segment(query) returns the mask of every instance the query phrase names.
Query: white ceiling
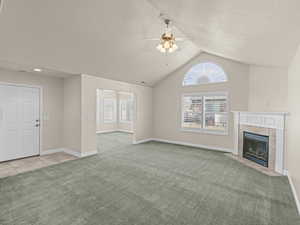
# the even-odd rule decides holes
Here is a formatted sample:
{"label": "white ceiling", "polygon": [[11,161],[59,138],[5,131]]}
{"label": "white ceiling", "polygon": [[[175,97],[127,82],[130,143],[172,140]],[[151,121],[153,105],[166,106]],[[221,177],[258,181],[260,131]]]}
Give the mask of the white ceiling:
{"label": "white ceiling", "polygon": [[[0,18],[0,59],[23,64],[38,65],[42,67],[74,73],[84,73],[134,83],[145,81],[147,85],[152,85],[179,66],[185,63],[199,53],[200,49],[189,40],[179,43],[181,50],[167,57],[156,50],[157,41],[146,41],[145,38],[159,38],[165,26],[159,17],[159,12],[146,1],[142,0],[56,0],[6,0]],[[176,36],[185,37],[180,32],[175,30]]]}
{"label": "white ceiling", "polygon": [[[75,75],[80,75],[78,74],[73,74],[61,71],[59,71],[42,67],[36,65],[32,65],[26,64],[27,65],[17,63],[9,62],[4,60],[0,60],[0,70],[4,70],[21,72],[24,73],[33,73],[41,75],[58,77],[61,78],[66,78]],[[35,69],[39,69],[41,71],[35,71]]]}
{"label": "white ceiling", "polygon": [[[287,66],[297,47],[300,42],[300,0],[253,0],[249,1],[233,0],[133,0],[33,0],[5,0],[3,9],[0,15],[0,61],[13,62],[19,65],[30,65],[75,74],[84,73],[134,83],[145,81],[147,85],[152,85],[197,55],[203,50],[215,54],[243,62],[264,65]],[[190,38],[179,44],[181,50],[166,57],[155,49],[157,42],[144,40],[148,38],[159,38],[164,28],[162,21],[158,18],[161,11],[174,20],[176,36]]]}
{"label": "white ceiling", "polygon": [[174,18],[176,25],[202,49],[211,53],[243,62],[251,64],[278,66],[288,66],[300,42],[300,0],[190,0],[149,0],[156,8]]}

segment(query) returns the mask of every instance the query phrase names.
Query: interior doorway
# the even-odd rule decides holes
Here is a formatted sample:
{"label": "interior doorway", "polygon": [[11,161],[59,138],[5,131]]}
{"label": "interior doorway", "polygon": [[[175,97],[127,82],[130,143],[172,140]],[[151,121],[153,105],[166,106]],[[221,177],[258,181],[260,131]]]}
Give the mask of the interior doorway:
{"label": "interior doorway", "polygon": [[134,130],[135,112],[135,100],[134,93],[114,90],[97,89],[97,103],[96,118],[97,148],[99,153],[102,153],[117,150],[127,145],[131,145],[133,141]]}
{"label": "interior doorway", "polygon": [[0,84],[0,156],[0,162],[33,156],[40,155],[40,101],[41,89],[37,87],[31,87],[8,84]]}

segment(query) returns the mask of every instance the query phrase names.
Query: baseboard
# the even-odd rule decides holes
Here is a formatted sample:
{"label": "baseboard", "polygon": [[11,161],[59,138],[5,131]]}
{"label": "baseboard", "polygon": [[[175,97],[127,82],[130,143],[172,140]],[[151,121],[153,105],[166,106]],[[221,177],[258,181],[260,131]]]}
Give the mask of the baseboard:
{"label": "baseboard", "polygon": [[86,157],[98,154],[98,151],[93,151],[89,152],[85,152],[81,153],[81,156],[79,157]]}
{"label": "baseboard", "polygon": [[75,150],[70,149],[66,148],[65,147],[63,152],[68,153],[66,154],[72,155],[79,158],[81,157],[81,153]]}
{"label": "baseboard", "polygon": [[148,138],[150,139],[145,139],[138,141],[134,141],[133,144],[138,144],[145,143],[150,141],[154,141],[159,142],[173,144],[186,146],[193,147],[210,150],[220,151],[225,152],[231,153],[234,151],[231,149],[223,148],[212,146],[202,145],[198,144],[194,144],[186,142],[174,141],[164,139],[152,138]]}
{"label": "baseboard", "polygon": [[60,148],[56,149],[52,149],[45,151],[44,151],[40,153],[41,157],[43,155],[47,155],[56,153],[63,152],[67,154],[72,155],[76,157],[81,158],[89,156],[98,154],[98,152],[96,151],[88,152],[84,152],[82,153],[75,150],[70,149],[66,148]]}
{"label": "baseboard", "polygon": [[60,148],[56,149],[53,149],[41,152],[40,155],[47,155],[56,153],[63,152],[67,154],[68,154],[78,157],[78,158],[81,157],[81,154],[78,152],[77,151],[65,148]]}
{"label": "baseboard", "polygon": [[134,132],[129,130],[119,129],[116,131],[123,132],[133,134]]}
{"label": "baseboard", "polygon": [[154,138],[152,140],[154,141],[166,143],[180,145],[192,147],[201,148],[201,149],[214,150],[219,151],[232,153],[234,151],[231,149],[223,148],[212,146],[203,145],[199,144],[194,144],[186,142],[174,141],[164,139],[160,139]]}
{"label": "baseboard", "polygon": [[137,141],[133,141],[133,144],[140,144],[148,142],[154,140],[151,138],[147,139],[145,139]]}
{"label": "baseboard", "polygon": [[69,149],[64,149],[64,152],[71,155],[75,156],[79,158],[81,158],[94,155],[98,154],[98,152],[97,151],[85,152],[79,152]]}
{"label": "baseboard", "polygon": [[113,130],[109,130],[101,131],[97,131],[96,134],[110,133],[115,132],[120,132],[131,133],[132,135],[133,131],[122,129],[115,129]]}
{"label": "baseboard", "polygon": [[96,134],[110,133],[118,131],[119,130],[115,129],[113,130],[109,130],[101,131],[97,131]]}
{"label": "baseboard", "polygon": [[62,148],[59,148],[55,149],[51,149],[44,151],[43,150],[40,154],[41,156],[46,155],[57,153],[62,152],[64,152],[64,149]]}
{"label": "baseboard", "polygon": [[299,215],[300,215],[300,202],[297,194],[296,189],[294,185],[293,181],[288,171],[286,170],[287,175],[292,191],[296,204]]}

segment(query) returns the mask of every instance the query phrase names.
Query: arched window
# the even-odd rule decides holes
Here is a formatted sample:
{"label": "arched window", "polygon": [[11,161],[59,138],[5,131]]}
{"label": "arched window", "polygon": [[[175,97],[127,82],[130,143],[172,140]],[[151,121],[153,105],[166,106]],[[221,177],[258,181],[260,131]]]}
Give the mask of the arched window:
{"label": "arched window", "polygon": [[183,82],[183,86],[196,85],[212,83],[216,83],[225,82],[228,80],[226,75],[223,69],[219,66],[215,64],[210,62],[205,62],[207,63],[201,63],[194,66],[186,73]]}

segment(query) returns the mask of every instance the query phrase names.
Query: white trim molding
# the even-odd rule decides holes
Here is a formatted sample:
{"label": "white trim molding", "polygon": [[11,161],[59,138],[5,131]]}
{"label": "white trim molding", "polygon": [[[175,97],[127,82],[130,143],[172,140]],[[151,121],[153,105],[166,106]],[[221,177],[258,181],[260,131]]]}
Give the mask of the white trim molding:
{"label": "white trim molding", "polygon": [[81,158],[81,153],[77,151],[72,149],[64,148],[63,152],[67,154],[72,155],[78,158]]}
{"label": "white trim molding", "polygon": [[91,156],[99,154],[98,153],[98,151],[92,151],[88,152],[85,152],[81,153],[81,157],[80,155],[81,158]]}
{"label": "white trim molding", "polygon": [[208,150],[218,151],[232,153],[233,151],[232,149],[224,148],[220,147],[210,146],[198,144],[194,144],[186,142],[175,141],[163,139],[155,138],[150,138],[141,140],[137,141],[134,141],[133,144],[140,144],[152,141],[165,143],[172,144],[180,145],[185,146],[198,148]]}
{"label": "white trim molding", "polygon": [[64,149],[65,154],[66,153],[77,157],[80,158],[86,157],[98,154],[98,151],[84,152],[80,152],[70,149]]}
{"label": "white trim molding", "polygon": [[98,154],[98,152],[96,151],[88,152],[84,152],[82,153],[75,150],[70,149],[66,148],[58,148],[56,149],[51,149],[44,151],[43,150],[40,154],[41,156],[46,155],[62,152],[66,153],[67,154],[72,155],[78,158],[81,158],[94,155]]}
{"label": "white trim molding", "polygon": [[199,129],[195,128],[181,128],[180,130],[183,132],[201,133],[204,134],[213,135],[228,136],[229,134],[228,129],[225,130],[227,131],[221,131],[213,130],[198,128]]}
{"label": "white trim molding", "polygon": [[42,156],[56,153],[63,152],[64,152],[64,149],[62,148],[58,148],[56,149],[50,149],[45,151],[41,151],[40,155]]}
{"label": "white trim molding", "polygon": [[130,130],[120,129],[114,129],[112,130],[107,130],[101,131],[97,131],[96,134],[110,133],[115,132],[121,132],[130,133],[134,133],[134,132]]}
{"label": "white trim molding", "polygon": [[186,142],[176,141],[169,140],[163,139],[153,138],[152,141],[160,142],[165,143],[180,145],[192,147],[208,150],[210,150],[226,152],[232,153],[234,151],[231,149],[225,148],[213,146],[209,146],[200,144],[194,144]]}
{"label": "white trim molding", "polygon": [[140,144],[148,142],[155,140],[151,138],[147,139],[145,139],[137,141],[133,141],[133,144]]}
{"label": "white trim molding", "polygon": [[297,208],[299,216],[300,214],[300,203],[298,195],[296,191],[296,189],[293,182],[292,178],[287,170],[286,171],[286,172],[290,185],[295,201]]}
{"label": "white trim molding", "polygon": [[115,132],[119,130],[113,129],[115,130],[107,130],[101,131],[97,131],[96,134],[109,133]]}
{"label": "white trim molding", "polygon": [[121,132],[129,133],[133,134],[134,132],[130,130],[120,129],[119,129],[116,131]]}

